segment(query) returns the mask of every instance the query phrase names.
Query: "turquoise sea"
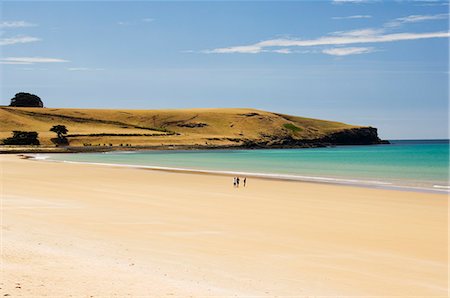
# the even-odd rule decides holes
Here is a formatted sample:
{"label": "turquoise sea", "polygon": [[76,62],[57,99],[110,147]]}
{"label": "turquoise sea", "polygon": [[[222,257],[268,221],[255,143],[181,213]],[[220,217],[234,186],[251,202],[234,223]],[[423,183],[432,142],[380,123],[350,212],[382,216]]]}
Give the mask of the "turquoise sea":
{"label": "turquoise sea", "polygon": [[390,145],[354,146],[342,146],[326,148],[298,149],[238,150],[155,151],[64,154],[52,154],[42,158],[61,161],[129,165],[146,167],[187,169],[194,170],[220,172],[231,172],[243,176],[261,176],[286,179],[351,184],[380,187],[394,188],[399,187],[420,190],[449,191],[449,140],[423,140],[397,141],[393,140]]}

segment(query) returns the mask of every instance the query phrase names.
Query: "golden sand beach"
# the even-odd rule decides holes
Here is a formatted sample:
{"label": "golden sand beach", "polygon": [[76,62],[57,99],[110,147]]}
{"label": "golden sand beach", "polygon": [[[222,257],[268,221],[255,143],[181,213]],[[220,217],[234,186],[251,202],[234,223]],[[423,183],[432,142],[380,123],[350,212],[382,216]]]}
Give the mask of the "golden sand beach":
{"label": "golden sand beach", "polygon": [[400,296],[405,297],[448,297],[448,199],[447,195],[272,180],[249,179],[247,187],[235,189],[229,176],[164,172],[138,169],[25,160],[15,156],[0,156],[1,165],[2,265],[1,295],[32,297],[42,296],[63,297],[299,297],[323,296],[332,297]]}

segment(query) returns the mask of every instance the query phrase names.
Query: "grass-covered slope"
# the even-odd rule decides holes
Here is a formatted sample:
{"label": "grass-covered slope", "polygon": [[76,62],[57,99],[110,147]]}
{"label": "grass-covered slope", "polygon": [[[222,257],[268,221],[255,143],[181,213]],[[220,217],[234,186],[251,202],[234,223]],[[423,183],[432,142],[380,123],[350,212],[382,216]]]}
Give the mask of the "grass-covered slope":
{"label": "grass-covered slope", "polygon": [[279,114],[252,109],[191,109],[169,110],[122,110],[78,109],[24,108],[0,107],[0,139],[8,137],[13,130],[35,131],[39,132],[39,138],[42,145],[51,145],[55,134],[48,130],[54,125],[65,125],[69,131],[68,138],[71,146],[96,145],[111,145],[116,146],[128,144],[132,146],[174,145],[211,146],[235,146],[253,144],[279,144],[288,139],[291,145],[300,140],[320,140],[344,132],[344,139],[347,132],[356,131],[358,134],[362,127],[336,122]]}

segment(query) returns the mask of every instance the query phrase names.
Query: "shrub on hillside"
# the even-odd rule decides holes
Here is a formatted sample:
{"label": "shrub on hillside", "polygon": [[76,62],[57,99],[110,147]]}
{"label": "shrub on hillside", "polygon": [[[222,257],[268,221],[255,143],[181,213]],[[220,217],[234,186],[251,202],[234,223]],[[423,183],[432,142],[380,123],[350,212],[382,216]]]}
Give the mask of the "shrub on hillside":
{"label": "shrub on hillside", "polygon": [[299,127],[298,127],[291,123],[285,123],[287,124],[283,124],[283,127],[287,129],[292,131],[293,132],[297,132],[303,130]]}
{"label": "shrub on hillside", "polygon": [[3,144],[6,145],[40,145],[40,143],[38,139],[38,133],[33,131],[30,132],[26,131],[13,131],[12,133],[12,137],[7,138],[3,140]]}

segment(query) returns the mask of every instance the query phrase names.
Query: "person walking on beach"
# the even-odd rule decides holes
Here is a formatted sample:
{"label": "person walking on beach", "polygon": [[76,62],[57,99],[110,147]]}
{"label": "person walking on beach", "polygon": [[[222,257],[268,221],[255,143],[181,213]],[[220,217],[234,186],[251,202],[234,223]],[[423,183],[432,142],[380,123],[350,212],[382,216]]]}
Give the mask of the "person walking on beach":
{"label": "person walking on beach", "polygon": [[236,177],[233,177],[233,185],[235,188],[237,184],[237,180]]}
{"label": "person walking on beach", "polygon": [[238,176],[236,179],[236,183],[237,187],[239,187],[240,179]]}
{"label": "person walking on beach", "polygon": [[244,177],[243,182],[243,186],[246,187],[246,179],[248,178]]}

